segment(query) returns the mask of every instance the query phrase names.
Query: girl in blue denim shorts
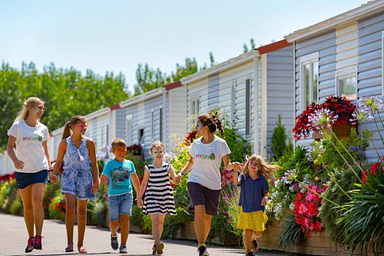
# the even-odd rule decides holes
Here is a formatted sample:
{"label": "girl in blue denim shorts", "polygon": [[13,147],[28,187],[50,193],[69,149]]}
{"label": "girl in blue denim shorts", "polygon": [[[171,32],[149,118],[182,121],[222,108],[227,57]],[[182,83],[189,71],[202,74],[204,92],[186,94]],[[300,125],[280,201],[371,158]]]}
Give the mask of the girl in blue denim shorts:
{"label": "girl in blue denim shorts", "polygon": [[[131,161],[125,159],[127,152],[127,147],[125,141],[121,139],[115,139],[112,143],[112,150],[115,156],[115,159],[109,161],[104,168],[100,180],[101,185],[105,183],[109,180],[108,198],[109,206],[110,225],[111,237],[111,246],[113,250],[119,249],[120,253],[127,253],[127,249],[126,244],[129,232],[129,218],[132,213],[133,196],[132,189],[132,183],[134,187],[137,195],[139,194],[140,184],[134,165]],[[118,244],[117,232],[119,225],[121,229],[121,242],[120,249]]]}
{"label": "girl in blue denim shorts", "polygon": [[77,247],[79,253],[87,253],[87,251],[83,246],[84,234],[87,221],[86,219],[87,215],[86,213],[88,200],[94,199],[98,189],[99,178],[99,174],[95,151],[95,143],[91,139],[84,136],[87,128],[86,119],[81,116],[74,116],[65,125],[60,145],[56,162],[54,166],[54,174],[58,173],[63,160],[64,164],[61,180],[61,188],[62,192],[65,196],[66,206],[66,214],[65,219],[66,225],[68,246],[65,248],[65,252],[73,252],[73,235],[76,198],[78,199],[77,206],[78,240]]}

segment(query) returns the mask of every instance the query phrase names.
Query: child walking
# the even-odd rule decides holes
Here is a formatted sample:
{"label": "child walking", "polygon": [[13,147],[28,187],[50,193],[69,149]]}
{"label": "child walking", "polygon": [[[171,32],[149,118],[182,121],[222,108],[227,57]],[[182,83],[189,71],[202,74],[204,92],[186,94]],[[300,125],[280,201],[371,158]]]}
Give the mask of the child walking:
{"label": "child walking", "polygon": [[[127,152],[127,145],[123,139],[115,139],[112,143],[112,150],[115,156],[115,159],[109,161],[104,168],[100,180],[100,186],[109,180],[108,199],[110,220],[111,242],[111,246],[113,250],[117,250],[118,248],[120,253],[127,253],[127,249],[126,245],[129,232],[129,218],[132,213],[133,196],[132,189],[132,183],[134,187],[137,195],[139,194],[140,184],[133,162],[125,159]],[[120,249],[119,246],[117,232],[120,224],[121,231],[121,242]]]}
{"label": "child walking", "polygon": [[239,202],[240,212],[237,228],[245,230],[244,242],[246,250],[246,256],[251,256],[253,255],[252,251],[256,252],[259,246],[256,239],[262,236],[263,232],[266,228],[267,216],[264,212],[267,202],[269,194],[269,187],[267,179],[272,178],[276,170],[279,169],[279,166],[266,163],[263,158],[257,155],[253,155],[247,159],[245,165],[242,169],[242,174],[238,175],[241,166],[238,163],[234,164],[233,179],[235,185],[239,185],[241,189]]}
{"label": "child walking", "polygon": [[83,247],[83,243],[87,218],[87,206],[88,200],[93,200],[98,189],[99,179],[99,172],[96,160],[95,148],[95,144],[93,140],[84,136],[87,128],[86,120],[83,116],[76,115],[69,120],[65,125],[61,141],[59,147],[57,159],[53,169],[54,176],[58,173],[63,160],[64,160],[63,172],[61,178],[61,188],[62,192],[65,196],[66,208],[65,220],[66,226],[68,246],[65,248],[65,252],[73,252],[73,236],[74,222],[76,199],[77,197],[77,212],[78,234],[78,239],[77,248],[80,253],[87,253],[87,250]]}
{"label": "child walking", "polygon": [[[170,184],[169,175],[174,179],[176,176],[174,170],[170,164],[163,162],[163,157],[165,153],[165,147],[163,143],[159,141],[154,141],[150,147],[150,155],[154,158],[154,162],[150,165],[146,166],[144,175],[140,190],[140,194],[138,198],[138,206],[143,208],[143,214],[151,216],[152,224],[152,233],[154,240],[154,244],[152,248],[152,255],[163,254],[164,245],[160,240],[163,230],[163,225],[165,214],[176,215],[174,200],[173,190]],[[145,193],[144,204],[142,199],[145,189],[148,189]]]}

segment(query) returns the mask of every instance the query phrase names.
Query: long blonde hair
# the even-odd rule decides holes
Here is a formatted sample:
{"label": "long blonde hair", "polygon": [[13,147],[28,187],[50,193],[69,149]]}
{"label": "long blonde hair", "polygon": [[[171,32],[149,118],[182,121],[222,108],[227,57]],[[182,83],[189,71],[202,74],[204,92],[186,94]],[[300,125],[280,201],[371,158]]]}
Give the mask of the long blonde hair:
{"label": "long blonde hair", "polygon": [[85,123],[86,121],[85,117],[79,115],[75,115],[70,119],[71,120],[65,123],[67,124],[65,124],[62,136],[62,139],[64,139],[70,136],[71,136],[71,131],[70,133],[71,126],[76,124],[76,123],[80,121]]}
{"label": "long blonde hair", "polygon": [[39,103],[44,103],[42,100],[36,97],[29,97],[28,99],[24,101],[23,106],[23,108],[18,114],[14,121],[15,122],[16,122],[27,119],[29,114],[29,109],[35,107],[37,107]]}
{"label": "long blonde hair", "polygon": [[244,167],[243,168],[242,172],[245,179],[245,174],[249,172],[248,167],[249,163],[255,160],[257,160],[257,162],[259,166],[258,173],[259,175],[265,177],[266,179],[270,179],[274,178],[274,175],[275,171],[279,169],[281,167],[277,165],[272,165],[267,163],[261,156],[257,155],[253,155],[251,156],[246,158],[246,163]]}

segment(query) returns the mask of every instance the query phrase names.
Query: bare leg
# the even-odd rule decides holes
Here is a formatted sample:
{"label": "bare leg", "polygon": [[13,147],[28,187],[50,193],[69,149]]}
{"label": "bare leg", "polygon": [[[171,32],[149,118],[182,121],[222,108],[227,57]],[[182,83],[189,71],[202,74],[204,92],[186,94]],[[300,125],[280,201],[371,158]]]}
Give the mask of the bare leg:
{"label": "bare leg", "polygon": [[125,246],[127,242],[129,231],[129,215],[122,215],[124,214],[120,215],[120,219],[121,237],[121,245]]}
{"label": "bare leg", "polygon": [[83,245],[85,231],[87,220],[87,216],[86,212],[87,210],[87,206],[88,200],[78,200],[77,206],[77,210],[78,228],[78,243],[77,245],[79,250]]}
{"label": "bare leg", "polygon": [[36,229],[36,235],[40,235],[41,237],[44,218],[44,216],[43,199],[46,185],[43,183],[37,183],[31,185],[32,189],[32,200],[34,216],[34,220]]}
{"label": "bare leg", "polygon": [[205,206],[201,205],[198,205],[193,208],[195,208],[194,221],[194,226],[196,235],[198,242],[199,245],[205,243],[207,234],[206,227],[206,222],[205,217],[206,213],[205,210]]}
{"label": "bare leg", "polygon": [[112,220],[114,221],[110,221],[110,227],[111,235],[114,237],[118,236],[117,235],[117,231],[120,223],[119,220]]}
{"label": "bare leg", "polygon": [[65,220],[67,235],[67,240],[68,246],[73,246],[73,235],[74,225],[75,205],[75,196],[71,194],[65,193],[66,209]]}
{"label": "bare leg", "polygon": [[244,240],[244,244],[246,249],[246,253],[250,253],[251,251],[251,246],[253,230],[249,229],[246,229],[245,232]]}
{"label": "bare leg", "polygon": [[24,212],[24,219],[28,233],[29,237],[34,237],[34,216],[32,200],[32,186],[27,186],[26,188],[22,189],[20,189],[21,196],[23,204]]}
{"label": "bare leg", "polygon": [[152,220],[152,233],[155,243],[155,245],[158,245],[160,241],[162,234],[163,230],[163,226],[164,222],[165,214],[152,214],[154,215],[150,215]]}
{"label": "bare leg", "polygon": [[212,215],[207,214],[206,213],[204,217],[205,225],[205,235],[204,244],[205,242],[206,241],[211,228],[211,223]]}

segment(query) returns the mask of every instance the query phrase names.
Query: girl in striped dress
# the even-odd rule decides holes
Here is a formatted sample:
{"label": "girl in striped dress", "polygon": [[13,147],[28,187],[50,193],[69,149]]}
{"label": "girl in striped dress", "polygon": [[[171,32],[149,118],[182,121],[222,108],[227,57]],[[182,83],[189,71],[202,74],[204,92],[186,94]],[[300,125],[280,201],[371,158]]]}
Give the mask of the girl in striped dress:
{"label": "girl in striped dress", "polygon": [[[163,158],[165,151],[165,147],[163,143],[159,141],[154,141],[150,147],[150,153],[154,160],[153,164],[146,166],[144,176],[141,185],[138,200],[138,207],[143,209],[143,214],[151,216],[152,224],[152,233],[154,240],[154,244],[152,248],[152,254],[163,254],[164,245],[160,240],[163,230],[163,225],[165,214],[176,215],[173,192],[173,190],[170,184],[169,175],[173,178],[177,177],[171,165],[163,162]],[[144,205],[142,198],[145,191]]]}

